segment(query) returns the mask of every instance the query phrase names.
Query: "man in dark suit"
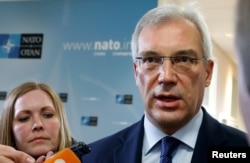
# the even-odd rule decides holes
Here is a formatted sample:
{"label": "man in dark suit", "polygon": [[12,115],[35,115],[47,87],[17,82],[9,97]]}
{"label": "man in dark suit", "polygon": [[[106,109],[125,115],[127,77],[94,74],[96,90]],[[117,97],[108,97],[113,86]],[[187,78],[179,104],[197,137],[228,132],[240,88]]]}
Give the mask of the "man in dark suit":
{"label": "man in dark suit", "polygon": [[134,63],[134,70],[136,82],[142,97],[145,108],[145,116],[137,123],[115,134],[90,144],[93,152],[83,157],[83,163],[155,163],[160,162],[161,149],[166,148],[161,145],[162,138],[168,136],[176,139],[180,142],[170,155],[173,163],[206,163],[208,160],[208,152],[210,148],[216,148],[238,146],[248,146],[246,135],[242,132],[236,129],[223,125],[209,115],[205,109],[201,106],[204,94],[205,88],[209,86],[211,81],[214,63],[212,59],[212,45],[209,33],[203,17],[196,9],[193,3],[182,5],[170,5],[153,9],[145,14],[139,21],[132,36],[132,55]]}
{"label": "man in dark suit", "polygon": [[[136,163],[142,162],[142,150],[144,131],[143,123],[144,117],[139,122],[113,135],[103,139],[91,144],[92,152],[89,154],[84,156],[83,162],[86,163],[92,162],[95,163]],[[233,128],[223,125],[213,118],[203,109],[204,116],[202,122],[199,133],[197,138],[197,142],[194,149],[195,149],[192,158],[192,163],[207,163],[207,157],[208,147],[221,147],[242,146],[246,146],[245,134],[241,133],[237,130]],[[184,159],[182,163],[188,163]]]}

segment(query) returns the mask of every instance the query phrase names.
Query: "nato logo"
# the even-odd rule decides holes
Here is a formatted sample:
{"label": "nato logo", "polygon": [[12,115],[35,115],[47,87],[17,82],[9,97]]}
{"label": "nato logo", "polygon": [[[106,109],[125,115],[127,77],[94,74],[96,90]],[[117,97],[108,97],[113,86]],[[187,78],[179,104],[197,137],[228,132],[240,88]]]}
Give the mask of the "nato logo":
{"label": "nato logo", "polygon": [[67,102],[68,97],[68,93],[59,93],[59,96],[62,101],[63,102]]}
{"label": "nato logo", "polygon": [[12,58],[40,59],[42,55],[43,35],[44,34],[0,34],[0,58],[7,58],[14,59]]}
{"label": "nato logo", "polygon": [[81,119],[81,125],[88,126],[97,126],[98,121],[98,117],[94,116],[82,116]]}
{"label": "nato logo", "polygon": [[133,98],[133,96],[131,95],[125,95],[117,94],[116,97],[116,103],[119,104],[132,104]]}

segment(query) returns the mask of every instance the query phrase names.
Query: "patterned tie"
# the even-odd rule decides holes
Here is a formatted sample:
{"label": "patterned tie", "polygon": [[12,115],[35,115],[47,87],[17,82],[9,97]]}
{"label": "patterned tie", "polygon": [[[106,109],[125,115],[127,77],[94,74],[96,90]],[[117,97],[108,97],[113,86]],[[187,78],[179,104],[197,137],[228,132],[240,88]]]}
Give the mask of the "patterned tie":
{"label": "patterned tie", "polygon": [[163,138],[162,137],[161,150],[160,163],[172,163],[172,154],[175,149],[177,149],[177,148],[180,143],[181,142],[173,137],[167,136]]}

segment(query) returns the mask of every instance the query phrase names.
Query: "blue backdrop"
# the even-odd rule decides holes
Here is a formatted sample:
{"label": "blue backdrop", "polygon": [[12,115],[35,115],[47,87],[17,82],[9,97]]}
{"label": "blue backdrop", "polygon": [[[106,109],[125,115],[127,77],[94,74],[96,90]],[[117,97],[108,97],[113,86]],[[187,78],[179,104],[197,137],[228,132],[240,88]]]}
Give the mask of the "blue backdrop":
{"label": "blue backdrop", "polygon": [[[0,93],[7,92],[15,86],[26,81],[38,81],[47,83],[53,87],[57,92],[62,94],[63,97],[67,96],[64,103],[73,135],[78,140],[82,140],[88,143],[113,133],[131,124],[140,119],[144,111],[139,93],[135,83],[130,52],[130,43],[131,35],[138,19],[148,10],[158,5],[156,0],[60,0],[34,0],[32,1],[6,2],[0,2],[0,20],[1,24],[0,33]],[[4,100],[1,100],[1,106]]]}

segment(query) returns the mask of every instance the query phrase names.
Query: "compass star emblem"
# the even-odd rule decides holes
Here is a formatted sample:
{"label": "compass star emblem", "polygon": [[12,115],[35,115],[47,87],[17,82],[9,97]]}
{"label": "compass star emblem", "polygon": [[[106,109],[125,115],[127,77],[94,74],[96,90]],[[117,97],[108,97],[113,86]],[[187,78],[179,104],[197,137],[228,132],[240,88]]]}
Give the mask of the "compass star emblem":
{"label": "compass star emblem", "polygon": [[13,47],[15,47],[15,43],[10,39],[9,38],[3,46],[2,45],[4,52],[8,54],[12,51]]}

